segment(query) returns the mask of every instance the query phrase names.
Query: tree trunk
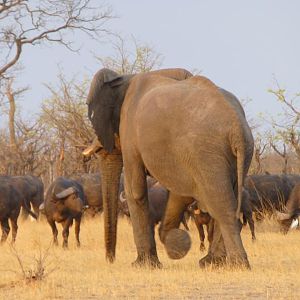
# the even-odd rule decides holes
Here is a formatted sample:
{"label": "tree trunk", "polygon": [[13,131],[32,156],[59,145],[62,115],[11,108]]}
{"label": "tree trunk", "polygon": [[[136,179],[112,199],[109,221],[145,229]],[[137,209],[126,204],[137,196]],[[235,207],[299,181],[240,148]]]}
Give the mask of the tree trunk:
{"label": "tree trunk", "polygon": [[16,141],[15,128],[15,112],[16,108],[15,103],[15,98],[13,92],[11,88],[11,82],[10,82],[7,87],[6,94],[9,101],[9,127],[10,145],[14,151],[15,149],[16,151],[17,145]]}

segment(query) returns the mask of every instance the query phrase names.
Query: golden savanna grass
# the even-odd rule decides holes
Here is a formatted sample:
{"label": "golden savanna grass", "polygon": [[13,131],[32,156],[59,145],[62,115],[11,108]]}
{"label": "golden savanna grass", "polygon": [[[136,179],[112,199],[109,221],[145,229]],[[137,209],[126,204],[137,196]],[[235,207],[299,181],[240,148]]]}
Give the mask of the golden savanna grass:
{"label": "golden savanna grass", "polygon": [[[105,262],[103,240],[103,217],[96,218],[83,221],[81,233],[82,248],[77,249],[75,245],[74,228],[71,228],[69,240],[69,250],[62,250],[61,245],[61,229],[59,225],[59,247],[49,246],[52,239],[50,227],[46,222],[19,222],[19,231],[14,249],[8,243],[1,247],[0,269],[1,273],[0,282],[0,299],[162,299],[300,299],[300,232],[294,231],[285,236],[280,234],[276,222],[268,220],[257,225],[257,242],[252,243],[249,228],[243,228],[242,235],[252,268],[251,271],[232,269],[203,270],[198,268],[198,259],[204,255],[199,253],[199,239],[194,225],[190,223],[191,236],[193,241],[191,250],[186,257],[178,261],[173,261],[168,258],[161,243],[157,241],[159,257],[164,266],[162,270],[138,269],[132,268],[131,264],[136,255],[131,226],[126,219],[120,219],[118,230],[117,261],[111,265]],[[40,255],[44,258],[45,252],[48,256],[41,264],[44,270],[40,269],[41,281],[31,277],[38,276],[36,269]],[[22,274],[20,264],[24,267],[25,276]]]}

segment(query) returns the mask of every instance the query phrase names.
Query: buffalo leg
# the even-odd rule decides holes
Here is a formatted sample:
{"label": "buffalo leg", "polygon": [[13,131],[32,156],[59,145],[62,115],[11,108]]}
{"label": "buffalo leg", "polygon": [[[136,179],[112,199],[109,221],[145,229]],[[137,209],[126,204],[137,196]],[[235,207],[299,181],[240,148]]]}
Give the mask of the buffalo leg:
{"label": "buffalo leg", "polygon": [[72,223],[72,218],[69,218],[62,223],[63,227],[62,235],[63,237],[63,248],[68,248],[68,240],[69,232],[69,228]]}
{"label": "buffalo leg", "polygon": [[205,235],[203,225],[198,221],[197,216],[194,216],[194,221],[198,231],[200,242],[200,251],[204,251],[205,249],[204,241],[205,239]]}
{"label": "buffalo leg", "polygon": [[10,218],[12,230],[12,242],[13,244],[16,240],[17,233],[18,227],[17,222],[17,218]]}
{"label": "buffalo leg", "polygon": [[254,221],[252,217],[252,213],[247,219],[250,229],[252,237],[252,241],[255,241],[256,240],[255,231],[254,225]]}
{"label": "buffalo leg", "polygon": [[81,217],[77,218],[75,220],[75,235],[77,243],[77,247],[80,247],[80,243],[79,236],[80,231]]}
{"label": "buffalo leg", "polygon": [[10,227],[8,222],[8,218],[5,218],[5,219],[1,221],[2,235],[1,239],[1,243],[4,243],[7,239],[8,235],[10,231]]}
{"label": "buffalo leg", "polygon": [[58,241],[57,237],[58,235],[58,231],[56,226],[55,221],[51,220],[48,220],[48,222],[51,227],[53,235],[53,244],[57,246],[58,245]]}

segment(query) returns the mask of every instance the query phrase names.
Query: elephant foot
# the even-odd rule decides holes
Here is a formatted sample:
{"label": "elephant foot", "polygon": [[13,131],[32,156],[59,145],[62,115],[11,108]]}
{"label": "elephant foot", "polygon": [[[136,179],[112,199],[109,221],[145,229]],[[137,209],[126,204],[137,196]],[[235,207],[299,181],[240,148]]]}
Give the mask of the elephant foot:
{"label": "elephant foot", "polygon": [[212,255],[213,254],[207,254],[206,256],[199,260],[199,267],[202,268],[206,268],[211,266],[214,267],[220,267],[225,265],[226,263],[226,256],[221,256],[217,257]]}
{"label": "elephant foot", "polygon": [[168,255],[171,259],[180,259],[184,257],[188,252],[190,250],[191,244],[191,239],[188,233],[185,231],[181,229],[171,229],[167,234],[164,243],[165,248]]}
{"label": "elephant foot", "polygon": [[132,263],[132,266],[138,268],[148,267],[152,269],[157,269],[155,268],[161,269],[163,265],[160,262],[157,256],[155,255],[138,255],[137,259]]}
{"label": "elephant foot", "polygon": [[206,268],[211,266],[217,268],[223,267],[227,266],[231,268],[240,268],[251,269],[249,262],[247,258],[233,258],[229,259],[225,256],[221,256],[217,257],[212,255],[213,254],[207,254],[206,256],[199,260],[199,267],[202,268]]}
{"label": "elephant foot", "polygon": [[62,244],[63,249],[67,250],[68,248],[68,243],[63,242],[63,246]]}
{"label": "elephant foot", "polygon": [[251,268],[248,260],[247,257],[234,257],[232,258],[228,258],[227,261],[228,266],[233,268],[237,268],[246,269],[250,270]]}

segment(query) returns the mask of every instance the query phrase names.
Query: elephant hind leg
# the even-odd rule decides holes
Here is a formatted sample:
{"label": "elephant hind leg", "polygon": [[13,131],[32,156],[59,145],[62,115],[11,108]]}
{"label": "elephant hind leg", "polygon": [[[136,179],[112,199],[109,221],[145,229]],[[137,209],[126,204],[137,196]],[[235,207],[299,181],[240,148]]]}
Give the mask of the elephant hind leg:
{"label": "elephant hind leg", "polygon": [[159,230],[160,240],[164,243],[168,256],[173,259],[179,259],[185,256],[189,250],[191,245],[191,241],[188,233],[184,230],[178,229],[187,206],[191,202],[191,198],[187,197],[180,196],[170,192],[168,201],[164,216]]}
{"label": "elephant hind leg", "polygon": [[[219,257],[222,261],[226,257],[226,261],[234,265],[245,266],[246,268],[250,268],[246,252],[243,246],[240,234],[242,224],[236,217],[236,210],[237,202],[232,185],[228,179],[227,180],[223,178],[223,181],[216,181],[219,182],[218,186],[212,183],[207,185],[205,193],[201,199],[209,199],[206,204],[210,215],[215,219],[213,240],[210,248],[209,255]],[[231,178],[228,175],[227,178]]]}

